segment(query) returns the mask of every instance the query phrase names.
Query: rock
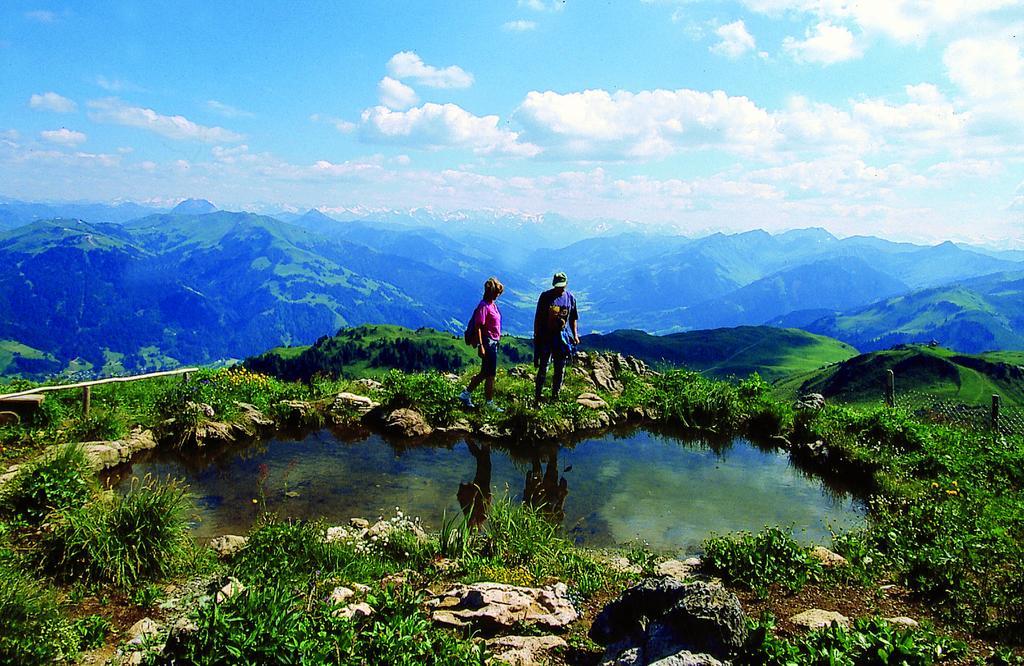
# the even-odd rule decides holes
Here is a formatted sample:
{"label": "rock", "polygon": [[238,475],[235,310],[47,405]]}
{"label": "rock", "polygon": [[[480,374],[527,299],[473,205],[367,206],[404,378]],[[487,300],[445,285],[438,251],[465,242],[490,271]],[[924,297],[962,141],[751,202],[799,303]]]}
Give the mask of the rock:
{"label": "rock", "polygon": [[141,644],[145,641],[154,638],[160,634],[161,628],[157,622],[148,617],[144,617],[131,626],[127,632],[128,640],[130,644],[137,645]]}
{"label": "rock", "polygon": [[342,586],[338,586],[333,589],[328,599],[329,603],[336,605],[340,605],[348,599],[355,596],[355,592],[350,588]]}
{"label": "rock", "polygon": [[605,563],[609,568],[622,573],[637,575],[643,573],[640,567],[630,562],[627,558],[621,556],[617,556],[606,559]]}
{"label": "rock", "polygon": [[364,602],[353,604],[331,611],[331,616],[347,619],[351,619],[358,615],[369,617],[374,613],[373,608]]}
{"label": "rock", "polygon": [[789,621],[798,627],[810,630],[829,626],[833,622],[845,627],[849,626],[850,622],[847,617],[837,612],[818,609],[810,609],[790,617]]}
{"label": "rock", "polygon": [[406,408],[401,408],[393,411],[385,417],[384,426],[388,431],[408,438],[428,436],[433,430],[424,417],[417,411]]}
{"label": "rock", "polygon": [[204,403],[197,403],[190,401],[186,401],[184,408],[187,411],[194,412],[208,419],[213,419],[217,415],[214,409],[211,405]]}
{"label": "rock", "polygon": [[568,590],[564,582],[538,589],[486,582],[469,585],[457,585],[427,602],[435,622],[452,627],[465,627],[470,625],[484,631],[506,630],[518,626],[528,626],[546,629],[558,629],[566,626],[578,618],[578,614],[568,597]]}
{"label": "rock", "polygon": [[849,563],[846,558],[820,545],[813,547],[809,554],[824,566],[829,568],[836,567],[848,566]]}
{"label": "rock", "polygon": [[340,392],[334,398],[333,408],[338,409],[348,409],[353,410],[360,415],[364,415],[373,409],[378,406],[371,398],[349,392]]}
{"label": "rock", "polygon": [[380,538],[385,537],[395,530],[407,531],[411,532],[419,543],[425,543],[429,540],[429,536],[417,525],[409,521],[401,526],[399,526],[388,520],[380,520],[366,530],[362,536],[367,539]]}
{"label": "rock", "polygon": [[84,453],[92,468],[96,470],[100,470],[115,466],[120,463],[120,451],[109,443],[87,443],[83,445]]}
{"label": "rock", "polygon": [[644,375],[649,372],[646,365],[640,360],[614,353],[577,354],[574,370],[597,389],[616,395],[620,394],[624,387],[623,380],[626,374]]}
{"label": "rock", "polygon": [[359,583],[354,582],[350,583],[351,587],[357,592],[361,594],[364,594],[370,591],[370,587]]}
{"label": "rock", "polygon": [[196,446],[202,447],[211,442],[220,443],[234,442],[237,438],[235,430],[230,424],[216,421],[205,421],[195,425],[193,436]]}
{"label": "rock", "polygon": [[390,586],[399,587],[405,585],[412,579],[414,572],[407,569],[383,577],[380,581],[381,585],[385,587]]}
{"label": "rock", "polygon": [[470,422],[465,419],[458,419],[449,426],[437,428],[437,432],[470,434],[473,432],[473,428]]}
{"label": "rock", "polygon": [[222,559],[230,558],[247,545],[248,538],[244,536],[230,535],[224,535],[211,539],[208,546]]}
{"label": "rock", "polygon": [[277,413],[281,415],[286,422],[290,424],[304,424],[319,421],[317,406],[309,402],[300,400],[285,400],[278,403]]}
{"label": "rock", "polygon": [[[683,582],[670,577],[652,577],[629,589],[603,609],[594,620],[589,635],[595,641],[606,646],[603,662],[612,664],[713,663],[706,655],[719,659],[726,659],[741,648],[747,636],[744,614],[737,598],[721,586],[701,581]],[[660,661],[673,657],[676,661]]]}
{"label": "rock", "polygon": [[246,589],[244,585],[236,579],[232,577],[228,581],[216,594],[214,598],[216,603],[222,603],[230,599],[239,594],[244,593]]}
{"label": "rock", "polygon": [[233,404],[241,411],[243,420],[257,428],[269,428],[275,425],[274,421],[252,404],[237,401]]}
{"label": "rock", "polygon": [[479,435],[493,439],[501,439],[511,435],[511,430],[500,428],[491,423],[484,423],[476,430]]}
{"label": "rock", "polygon": [[508,370],[509,377],[512,377],[526,379],[532,379],[535,377],[536,371],[529,368],[523,365],[517,365]]}
{"label": "rock", "polygon": [[655,573],[682,581],[692,577],[694,570],[698,568],[684,562],[676,559],[670,559],[655,566]]}
{"label": "rock", "polygon": [[627,650],[617,656],[614,661],[602,661],[600,666],[642,666],[648,664],[652,666],[723,666],[723,662],[707,654],[697,654],[684,650],[672,655],[652,661],[647,661],[643,648],[635,647]]}
{"label": "rock", "polygon": [[353,383],[360,385],[364,387],[368,390],[373,391],[381,388],[382,386],[381,382],[370,378],[362,378],[357,380]]}
{"label": "rock", "polygon": [[794,404],[794,409],[798,410],[819,411],[825,407],[826,403],[825,397],[819,393],[808,393],[800,396]]}
{"label": "rock", "polygon": [[894,617],[888,617],[883,619],[890,624],[907,628],[915,628],[919,627],[919,623],[915,620],[909,617],[903,616],[898,616]]}
{"label": "rock", "polygon": [[362,518],[354,517],[349,519],[349,523],[350,527],[357,529],[368,529],[370,525],[369,521]]}
{"label": "rock", "polygon": [[576,402],[581,405],[590,409],[604,409],[608,407],[607,402],[595,393],[586,392],[581,394],[577,397]]}
{"label": "rock", "polygon": [[495,660],[511,666],[531,666],[549,663],[545,654],[554,649],[568,647],[566,641],[559,636],[503,636],[490,639],[486,641],[487,648],[492,653]]}

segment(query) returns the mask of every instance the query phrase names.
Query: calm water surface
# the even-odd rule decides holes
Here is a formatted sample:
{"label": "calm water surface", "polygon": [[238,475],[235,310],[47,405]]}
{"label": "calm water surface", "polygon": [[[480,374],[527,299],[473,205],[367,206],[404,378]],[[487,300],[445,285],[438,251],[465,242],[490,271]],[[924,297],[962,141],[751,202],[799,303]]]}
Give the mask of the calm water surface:
{"label": "calm water surface", "polygon": [[508,449],[470,440],[437,441],[417,446],[399,445],[376,434],[355,437],[324,430],[310,433],[299,440],[273,439],[244,446],[179,454],[150,451],[110,479],[123,488],[134,475],[185,478],[198,500],[195,531],[199,538],[246,531],[265,506],[269,510],[297,518],[321,518],[338,525],[353,517],[393,516],[396,507],[421,518],[427,527],[437,529],[446,510],[449,516],[488,493],[542,505],[577,543],[603,547],[642,538],[659,551],[695,553],[701,541],[714,531],[757,530],[766,525],[794,525],[796,536],[807,543],[826,539],[829,528],[849,528],[863,522],[863,505],[850,493],[793,467],[785,453],[762,450],[742,438],[715,447],[639,429],[620,434],[606,434],[558,448]]}

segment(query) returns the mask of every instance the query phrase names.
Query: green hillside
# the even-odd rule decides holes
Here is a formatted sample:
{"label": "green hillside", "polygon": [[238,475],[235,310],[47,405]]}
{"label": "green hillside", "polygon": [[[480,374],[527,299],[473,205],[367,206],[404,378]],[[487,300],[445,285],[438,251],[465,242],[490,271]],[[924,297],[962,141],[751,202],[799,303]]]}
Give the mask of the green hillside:
{"label": "green hillside", "polygon": [[683,365],[717,377],[739,376],[745,377],[754,372],[771,381],[797,373],[805,372],[851,358],[857,354],[857,350],[849,345],[833,339],[795,329],[783,329],[761,326],[742,326],[738,327],[694,331],[658,336],[635,330],[622,330],[603,335],[588,335],[583,337],[584,348],[614,351],[635,356],[653,364],[665,362],[676,365]]}
{"label": "green hillside", "polygon": [[868,351],[883,349],[902,343],[926,343],[934,339],[944,346],[969,354],[1000,349],[1024,349],[1024,272],[997,274],[969,280],[950,286],[922,290],[876,302],[864,308],[825,317],[809,324],[807,330],[843,340]]}
{"label": "green hillside", "polygon": [[0,340],[0,376],[16,376],[31,377],[49,374],[60,370],[60,365],[52,356],[41,351],[12,340]]}
{"label": "green hillside", "polygon": [[808,392],[822,393],[825,397],[853,403],[877,402],[883,399],[887,370],[893,370],[898,401],[902,397],[910,403],[929,398],[972,405],[990,405],[992,394],[999,394],[1006,406],[1024,406],[1024,352],[1000,352],[969,355],[942,348],[923,345],[899,345],[891,349],[863,354],[820,370],[796,375],[777,383],[778,392],[792,396]]}
{"label": "green hillside", "polygon": [[[479,362],[476,351],[464,343],[461,337],[429,328],[412,329],[391,325],[367,325],[342,329],[334,336],[324,336],[310,346],[277,347],[257,356],[246,359],[244,363],[247,368],[290,380],[306,380],[319,374],[335,377],[355,378],[379,375],[390,369],[397,369],[410,372],[432,369],[458,372]],[[499,359],[501,365],[531,362],[532,347],[529,341],[505,335],[502,339]]]}

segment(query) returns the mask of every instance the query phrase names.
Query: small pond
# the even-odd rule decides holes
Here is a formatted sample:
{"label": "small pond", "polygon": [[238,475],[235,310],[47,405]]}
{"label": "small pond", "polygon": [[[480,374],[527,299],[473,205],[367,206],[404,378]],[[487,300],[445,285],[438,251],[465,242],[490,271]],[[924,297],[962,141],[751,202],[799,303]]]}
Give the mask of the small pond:
{"label": "small pond", "polygon": [[293,440],[280,437],[246,445],[183,453],[155,451],[144,454],[111,475],[110,483],[123,488],[134,475],[184,478],[198,499],[195,532],[199,539],[227,533],[244,534],[263,509],[302,519],[323,518],[331,524],[345,524],[350,517],[393,517],[396,507],[421,519],[429,529],[437,529],[445,511],[449,516],[488,493],[542,505],[576,543],[599,548],[642,538],[659,551],[685,554],[697,552],[700,542],[712,532],[759,529],[766,525],[793,525],[795,537],[807,543],[827,540],[828,528],[845,529],[862,523],[865,509],[851,491],[795,468],[785,452],[765,450],[742,438],[710,445],[641,429],[599,435],[559,447],[507,448],[471,439],[441,439],[411,446],[374,434],[351,435],[320,429]]}

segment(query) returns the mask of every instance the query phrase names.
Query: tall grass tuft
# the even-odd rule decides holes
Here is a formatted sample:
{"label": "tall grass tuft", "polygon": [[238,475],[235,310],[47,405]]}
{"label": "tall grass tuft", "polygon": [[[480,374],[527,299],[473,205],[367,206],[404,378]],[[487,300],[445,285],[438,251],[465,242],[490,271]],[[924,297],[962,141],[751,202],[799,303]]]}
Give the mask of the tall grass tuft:
{"label": "tall grass tuft", "polygon": [[43,540],[42,549],[45,565],[67,577],[76,576],[88,582],[104,582],[127,588],[143,580],[168,574],[185,558],[189,551],[188,516],[192,503],[186,487],[177,481],[159,482],[147,476],[143,481],[133,480],[130,489],[123,495],[109,494],[83,506],[69,509],[58,515],[52,530]]}
{"label": "tall grass tuft", "polygon": [[22,468],[9,487],[3,491],[0,506],[6,505],[5,511],[13,517],[38,525],[52,511],[66,509],[83,505],[96,489],[96,479],[83,448],[76,444],[60,445],[49,453]]}
{"label": "tall grass tuft", "polygon": [[78,640],[71,626],[62,615],[53,594],[25,575],[0,561],[0,663],[33,666],[37,664],[48,664],[72,656],[77,650]]}

